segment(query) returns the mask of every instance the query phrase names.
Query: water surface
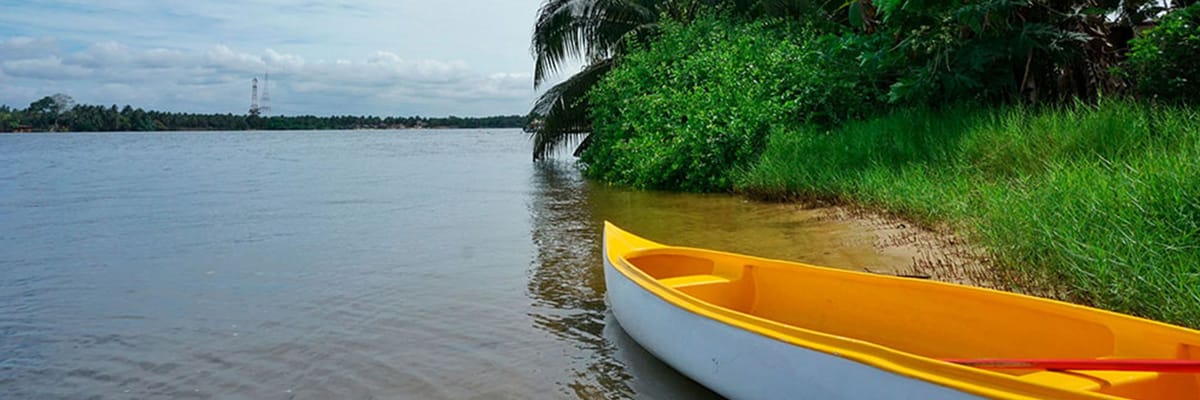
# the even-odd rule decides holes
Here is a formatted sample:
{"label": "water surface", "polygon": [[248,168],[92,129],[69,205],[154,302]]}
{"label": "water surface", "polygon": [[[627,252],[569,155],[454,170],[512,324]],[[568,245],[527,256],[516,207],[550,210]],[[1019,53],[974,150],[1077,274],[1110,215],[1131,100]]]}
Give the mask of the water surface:
{"label": "water surface", "polygon": [[706,398],[714,395],[653,358],[625,335],[606,308],[599,254],[600,228],[606,218],[658,241],[851,267],[884,263],[871,249],[870,239],[843,222],[820,218],[791,205],[751,203],[735,197],[629,191],[583,181],[571,161],[530,164],[527,138],[517,130],[20,134],[0,137],[0,398],[19,398]]}

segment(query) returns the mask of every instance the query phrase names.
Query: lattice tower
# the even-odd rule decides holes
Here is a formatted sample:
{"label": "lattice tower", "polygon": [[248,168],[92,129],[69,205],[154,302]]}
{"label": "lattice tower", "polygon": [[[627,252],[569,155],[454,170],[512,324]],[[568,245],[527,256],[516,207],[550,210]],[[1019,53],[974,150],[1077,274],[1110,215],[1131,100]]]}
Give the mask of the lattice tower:
{"label": "lattice tower", "polygon": [[260,99],[260,103],[259,110],[261,114],[265,114],[271,111],[270,103],[269,84],[269,73],[265,73],[262,90],[262,95]]}
{"label": "lattice tower", "polygon": [[258,79],[253,77],[252,82],[252,86],[251,103],[249,111],[250,115],[258,115],[260,111],[258,100]]}

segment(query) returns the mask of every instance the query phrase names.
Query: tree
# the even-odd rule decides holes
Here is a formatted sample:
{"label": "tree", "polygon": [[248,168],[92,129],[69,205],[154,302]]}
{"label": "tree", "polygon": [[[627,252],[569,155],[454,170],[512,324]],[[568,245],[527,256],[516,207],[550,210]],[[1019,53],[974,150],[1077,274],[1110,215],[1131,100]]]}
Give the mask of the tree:
{"label": "tree", "polygon": [[682,20],[690,19],[702,4],[714,3],[699,0],[548,0],[540,8],[533,34],[531,48],[535,60],[534,85],[537,89],[550,75],[558,71],[568,61],[574,59],[586,62],[586,67],[570,78],[552,87],[539,97],[531,112],[541,118],[532,135],[534,144],[533,157],[535,161],[547,157],[557,148],[570,142],[577,141],[576,155],[589,144],[590,124],[587,119],[590,107],[586,98],[587,92],[612,68],[615,58],[622,54],[626,44],[653,32],[661,15]]}
{"label": "tree", "polygon": [[74,100],[69,96],[61,93],[57,93],[51,96],[47,96],[32,103],[30,105],[26,112],[34,126],[46,127],[52,125],[51,131],[57,131],[62,116],[73,108],[75,104]]}
{"label": "tree", "polygon": [[53,105],[54,101],[49,95],[31,103],[25,112],[28,118],[30,124],[36,127],[49,127],[54,119],[54,110]]}
{"label": "tree", "polygon": [[6,105],[0,105],[0,132],[8,131],[14,128],[18,124],[17,117],[18,117],[13,110]]}
{"label": "tree", "polygon": [[589,145],[591,131],[587,93],[615,64],[630,43],[636,43],[656,34],[660,17],[687,23],[706,9],[719,8],[735,15],[749,17],[800,17],[813,7],[814,2],[803,0],[547,0],[539,10],[531,42],[531,51],[535,59],[534,80],[535,89],[570,60],[584,61],[585,66],[580,72],[547,90],[538,98],[531,112],[536,118],[530,125],[534,144],[533,159],[537,161],[550,155],[556,148],[577,141],[576,156]]}
{"label": "tree", "polygon": [[75,106],[75,102],[73,98],[63,93],[57,93],[49,97],[52,99],[52,105],[53,111],[57,114],[62,114],[71,110]]}
{"label": "tree", "polygon": [[73,98],[63,93],[57,93],[49,97],[51,101],[49,105],[49,111],[53,114],[54,124],[52,131],[57,131],[59,128],[59,124],[63,116],[75,107],[75,102]]}

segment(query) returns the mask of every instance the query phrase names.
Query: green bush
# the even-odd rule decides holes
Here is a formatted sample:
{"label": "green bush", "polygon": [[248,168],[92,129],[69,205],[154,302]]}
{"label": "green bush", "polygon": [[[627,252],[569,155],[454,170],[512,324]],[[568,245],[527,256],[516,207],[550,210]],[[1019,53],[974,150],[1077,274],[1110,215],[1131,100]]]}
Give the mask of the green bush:
{"label": "green bush", "polygon": [[1157,26],[1131,42],[1131,51],[1128,62],[1129,69],[1138,92],[1145,96],[1170,102],[1187,101],[1194,102],[1200,98],[1200,2],[1185,8],[1174,11],[1163,18]]}
{"label": "green bush", "polygon": [[728,190],[731,186],[730,173],[753,162],[761,151],[771,130],[801,124],[832,124],[869,113],[882,97],[883,88],[876,76],[881,72],[871,63],[858,59],[864,48],[879,47],[877,40],[856,36],[816,35],[812,29],[779,22],[743,23],[720,17],[702,17],[686,25],[664,21],[661,35],[651,43],[631,51],[589,94],[592,107],[593,141],[581,157],[589,177],[645,188],[703,191]]}

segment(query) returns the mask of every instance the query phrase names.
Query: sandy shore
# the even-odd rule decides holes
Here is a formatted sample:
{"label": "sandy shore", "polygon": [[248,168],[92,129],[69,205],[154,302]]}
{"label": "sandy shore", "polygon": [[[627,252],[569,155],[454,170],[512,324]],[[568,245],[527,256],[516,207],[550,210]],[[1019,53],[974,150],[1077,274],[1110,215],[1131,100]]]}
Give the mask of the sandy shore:
{"label": "sandy shore", "polygon": [[860,265],[856,269],[874,273],[940,281],[1019,293],[1062,300],[1066,297],[1063,291],[1045,279],[998,266],[988,255],[986,250],[957,235],[949,227],[927,228],[887,213],[854,206],[824,206],[813,208],[804,208],[802,213],[814,218],[826,219],[850,226],[867,240],[872,240],[875,253],[874,264]]}
{"label": "sandy shore", "polygon": [[870,239],[878,256],[876,265],[860,266],[862,270],[875,273],[941,281],[1010,291],[1012,279],[995,266],[984,250],[973,246],[946,228],[928,229],[891,215],[858,207],[848,206],[832,206],[810,209],[814,216],[851,225]]}

